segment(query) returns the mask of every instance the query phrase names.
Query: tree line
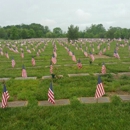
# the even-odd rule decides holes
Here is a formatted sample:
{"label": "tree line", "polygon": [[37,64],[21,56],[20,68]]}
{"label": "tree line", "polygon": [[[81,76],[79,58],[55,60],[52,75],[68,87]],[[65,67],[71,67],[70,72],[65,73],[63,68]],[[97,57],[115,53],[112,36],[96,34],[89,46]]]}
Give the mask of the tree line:
{"label": "tree line", "polygon": [[67,32],[63,32],[63,30],[59,27],[54,28],[53,31],[50,30],[48,26],[44,26],[40,24],[33,23],[29,25],[24,24],[18,25],[9,25],[4,27],[0,27],[0,39],[13,39],[11,40],[19,39],[36,38],[68,38],[68,40],[75,40],[79,38],[108,38],[112,39],[114,38],[129,39],[130,37],[130,29],[118,27],[113,27],[111,25],[107,31],[104,26],[101,24],[93,24],[89,27],[86,27],[85,30],[81,31],[79,31],[79,27],[78,26],[70,25]]}

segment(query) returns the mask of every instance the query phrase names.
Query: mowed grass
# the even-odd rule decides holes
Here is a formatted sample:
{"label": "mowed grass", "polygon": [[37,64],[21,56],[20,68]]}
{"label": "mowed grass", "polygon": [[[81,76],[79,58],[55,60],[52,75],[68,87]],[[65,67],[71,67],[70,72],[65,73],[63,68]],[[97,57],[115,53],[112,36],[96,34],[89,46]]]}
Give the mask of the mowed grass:
{"label": "mowed grass", "polygon": [[129,109],[130,103],[124,103],[118,102],[120,101],[116,99],[116,104],[115,102],[107,104],[82,104],[78,101],[74,99],[72,100],[71,101],[71,105],[65,106],[49,107],[45,107],[31,106],[19,108],[14,108],[0,109],[1,113],[0,117],[1,124],[0,122],[1,130],[17,129],[20,130],[71,130],[80,130],[78,129],[87,130],[87,129],[94,130],[121,130],[119,129],[125,130],[129,130],[130,126],[130,115],[129,117],[130,112]]}
{"label": "mowed grass", "polygon": [[[15,53],[9,50],[6,45],[6,41],[2,41],[1,46],[5,46],[3,47],[3,52],[7,51],[10,57],[8,60],[5,55],[1,56],[0,54],[0,77],[8,77],[12,79],[5,82],[5,83],[10,95],[9,101],[26,100],[28,101],[28,105],[25,107],[0,109],[1,114],[0,117],[0,126],[1,130],[10,130],[14,129],[19,130],[116,130],[130,130],[130,102],[122,102],[115,94],[130,94],[130,76],[114,76],[110,74],[110,73],[129,72],[129,56],[128,44],[124,47],[119,47],[118,52],[120,56],[120,60],[113,57],[113,53],[117,42],[112,42],[110,47],[112,48],[103,54],[110,57],[108,58],[96,58],[92,65],[89,64],[90,57],[85,57],[83,53],[80,49],[76,50],[72,44],[67,44],[63,41],[55,41],[57,48],[57,62],[54,66],[54,73],[57,75],[63,75],[63,78],[53,79],[53,88],[54,92],[55,100],[62,99],[70,99],[70,105],[64,106],[56,106],[48,107],[38,106],[38,101],[44,100],[48,99],[47,93],[52,79],[48,79],[42,80],[42,76],[50,75],[50,61],[52,56],[53,50],[52,40],[49,41],[45,40],[44,42],[36,41],[32,42],[32,44],[28,43],[20,47],[20,43],[16,45],[19,51],[19,53]],[[111,100],[111,103],[91,104],[83,104],[79,102],[78,97],[94,97],[96,89],[97,81],[97,76],[94,76],[93,73],[101,73],[101,67],[103,62],[106,63],[116,63],[114,64],[106,64],[107,72],[108,74],[101,76],[104,87],[106,94],[103,96],[109,96]],[[82,70],[77,68],[77,61],[76,63],[72,61],[72,57],[69,56],[66,50],[63,45],[68,46],[69,49],[74,52],[77,59],[81,59],[83,66]],[[37,80],[15,80],[15,77],[21,77],[22,66],[24,64],[29,78],[30,77],[37,77]],[[72,73],[72,74],[79,73],[89,73],[89,76],[77,77],[69,77],[67,76]],[[86,42],[82,46],[84,51],[87,45],[88,48],[88,54],[91,50],[90,43]],[[97,48],[98,42],[94,42],[93,45],[95,50],[94,55],[97,55],[99,50]],[[24,48],[24,59],[20,58],[20,48]],[[12,69],[11,62],[12,56],[16,62],[16,66]],[[36,62],[36,66],[32,66],[31,61],[32,56],[34,56]],[[30,49],[32,53],[30,55],[26,50],[26,45]],[[107,43],[102,43],[101,48],[107,47]],[[35,55],[40,48],[41,51],[39,56]],[[15,41],[8,41],[12,44],[15,45]],[[3,88],[1,81],[1,94]],[[122,62],[127,62],[127,64],[123,64]],[[76,43],[80,46],[81,43]],[[62,45],[58,43],[65,43]],[[31,48],[35,48],[35,51]],[[63,66],[65,65],[71,65],[69,66]],[[38,48],[36,46],[39,44]],[[44,51],[41,50],[44,48]]]}

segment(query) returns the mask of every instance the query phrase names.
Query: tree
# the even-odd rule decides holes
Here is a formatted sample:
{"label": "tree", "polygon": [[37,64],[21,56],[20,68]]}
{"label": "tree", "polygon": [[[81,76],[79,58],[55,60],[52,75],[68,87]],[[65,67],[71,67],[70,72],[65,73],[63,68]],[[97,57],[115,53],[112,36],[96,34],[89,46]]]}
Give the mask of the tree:
{"label": "tree", "polygon": [[19,39],[19,35],[18,30],[15,26],[12,26],[11,29],[11,33],[10,37],[12,40],[17,39]]}
{"label": "tree", "polygon": [[47,38],[52,38],[53,37],[53,33],[51,32],[47,32],[46,35]]}
{"label": "tree", "polygon": [[0,27],[0,38],[4,39],[6,36],[6,34],[5,29],[4,29]]}
{"label": "tree", "polygon": [[117,28],[115,27],[110,26],[106,34],[107,38],[113,39],[114,37],[115,31],[116,33]]}
{"label": "tree", "polygon": [[79,27],[76,26],[75,28],[74,25],[70,25],[70,27],[68,27],[67,38],[68,36],[68,41],[72,40],[73,41],[78,39],[79,37]]}
{"label": "tree", "polygon": [[35,31],[32,29],[30,29],[29,32],[29,37],[31,38],[35,38]]}
{"label": "tree", "polygon": [[21,34],[21,38],[25,39],[29,37],[29,33],[27,29],[22,29]]}
{"label": "tree", "polygon": [[89,29],[88,26],[86,29],[87,35],[85,35],[86,37],[95,38],[104,38],[105,36],[106,31],[102,24],[97,24],[99,25],[92,24]]}
{"label": "tree", "polygon": [[50,33],[49,27],[47,26],[45,26],[43,31],[43,35],[46,37],[48,35],[46,35],[49,31]]}
{"label": "tree", "polygon": [[61,28],[57,27],[53,29],[53,33],[56,38],[58,38],[62,37],[62,32]]}

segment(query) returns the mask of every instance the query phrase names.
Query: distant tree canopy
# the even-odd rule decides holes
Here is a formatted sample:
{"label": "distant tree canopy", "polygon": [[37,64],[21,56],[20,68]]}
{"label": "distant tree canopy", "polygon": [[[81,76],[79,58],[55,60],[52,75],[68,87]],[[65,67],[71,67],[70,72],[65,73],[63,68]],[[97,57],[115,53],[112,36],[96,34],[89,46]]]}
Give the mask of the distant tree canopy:
{"label": "distant tree canopy", "polygon": [[11,40],[19,39],[36,38],[68,38],[69,42],[71,40],[76,40],[79,38],[109,38],[111,39],[116,38],[129,39],[130,37],[130,29],[118,27],[113,27],[111,25],[107,31],[102,24],[93,24],[89,27],[86,27],[86,29],[82,31],[79,31],[79,27],[78,26],[70,25],[68,28],[68,29],[67,33],[62,31],[63,30],[59,27],[55,27],[52,32],[48,26],[44,26],[40,24],[32,23],[29,25],[24,24],[18,25],[10,25],[3,27],[0,26],[0,39],[13,39]]}
{"label": "distant tree canopy", "polygon": [[61,28],[57,27],[53,29],[53,33],[54,37],[58,38],[62,37],[62,32]]}
{"label": "distant tree canopy", "polygon": [[74,25],[70,25],[70,27],[68,27],[67,38],[68,36],[68,41],[72,40],[73,41],[78,39],[79,37],[79,27],[76,26],[75,28]]}

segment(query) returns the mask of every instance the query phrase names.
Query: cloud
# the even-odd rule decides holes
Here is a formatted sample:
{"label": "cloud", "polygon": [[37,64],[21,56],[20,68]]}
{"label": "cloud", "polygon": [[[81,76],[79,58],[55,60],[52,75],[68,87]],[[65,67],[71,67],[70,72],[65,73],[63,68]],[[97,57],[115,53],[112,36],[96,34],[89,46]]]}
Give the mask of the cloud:
{"label": "cloud", "polygon": [[83,9],[79,9],[75,12],[77,16],[80,21],[88,21],[90,17],[90,13],[88,13],[82,10]]}
{"label": "cloud", "polygon": [[36,5],[34,5],[30,7],[25,11],[30,14],[31,13],[35,13],[33,12],[39,11],[39,7]]}
{"label": "cloud", "polygon": [[43,26],[47,26],[51,29],[58,27],[66,31],[71,24],[79,26],[79,28],[83,29],[87,26],[91,26],[91,24],[100,24],[100,23],[104,25],[108,28],[110,26],[117,26],[130,28],[130,23],[129,25],[130,17],[130,0],[125,0],[125,2],[121,0],[98,0],[100,1],[92,0],[91,1],[83,0],[78,1],[72,0],[62,0],[64,1],[59,0],[53,1],[55,0],[47,0],[49,1],[43,0],[14,0],[8,1],[10,0],[0,0],[1,5],[0,14],[1,17],[0,22],[0,26],[4,26],[14,24],[18,24],[25,23],[23,24],[39,23],[43,25]]}
{"label": "cloud", "polygon": [[44,26],[48,26],[51,30],[52,29],[56,26],[57,22],[55,20],[49,19],[42,19],[40,23],[41,24]]}

